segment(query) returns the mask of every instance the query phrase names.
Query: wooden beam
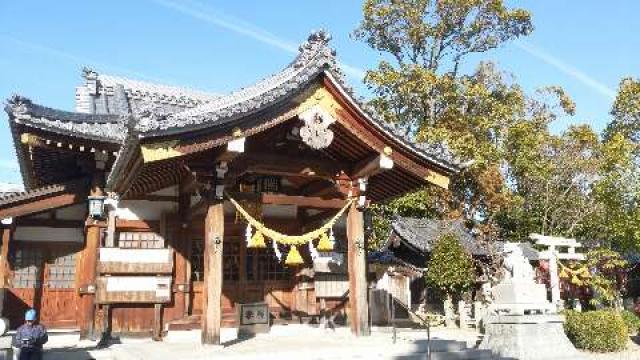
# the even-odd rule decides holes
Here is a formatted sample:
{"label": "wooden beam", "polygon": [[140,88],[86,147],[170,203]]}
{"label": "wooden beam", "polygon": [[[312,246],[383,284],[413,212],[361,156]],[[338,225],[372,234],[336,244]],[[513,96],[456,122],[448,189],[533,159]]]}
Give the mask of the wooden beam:
{"label": "wooden beam", "polygon": [[287,176],[300,176],[314,178],[332,179],[340,171],[347,168],[345,164],[321,158],[298,157],[269,154],[243,154],[234,161],[231,165],[228,177],[232,178],[236,178],[248,172],[257,173]]}
{"label": "wooden beam", "polygon": [[349,292],[350,312],[350,325],[352,333],[356,336],[370,336],[367,294],[366,267],[366,246],[364,236],[364,223],[363,214],[354,203],[350,207],[347,218],[348,261]]}
{"label": "wooden beam", "polygon": [[160,226],[159,221],[137,220],[118,219],[116,221],[116,227],[120,230],[132,230],[151,231],[155,231],[159,230]]}
{"label": "wooden beam", "polygon": [[216,201],[209,206],[205,220],[204,272],[203,306],[202,325],[202,336],[201,340],[202,344],[220,345],[221,311],[222,278],[223,268],[223,246],[224,224],[224,211],[222,202]]}
{"label": "wooden beam", "polygon": [[0,218],[9,218],[23,216],[36,213],[43,212],[48,210],[75,204],[81,203],[86,201],[86,197],[78,193],[64,193],[48,197],[37,200],[30,201],[13,205],[14,204],[5,205],[5,209],[0,209]]}
{"label": "wooden beam", "polygon": [[382,153],[370,157],[362,161],[355,165],[351,174],[351,178],[360,178],[369,177],[390,169],[392,169],[394,164],[392,159],[387,155]]}
{"label": "wooden beam", "polygon": [[259,201],[263,204],[278,205],[293,205],[301,207],[324,209],[341,209],[345,204],[345,200],[340,198],[336,199],[325,199],[317,197],[294,196],[290,195],[266,193],[261,194],[232,192],[230,196],[237,200],[250,200]]}
{"label": "wooden beam", "polygon": [[15,220],[17,225],[22,226],[39,227],[62,228],[84,228],[85,222],[86,221],[80,220],[48,219],[25,218],[16,218]]}
{"label": "wooden beam", "polygon": [[333,193],[338,192],[338,190],[335,183],[324,179],[317,179],[319,180],[314,180],[301,187],[299,190],[300,194],[305,196],[320,197],[324,197]]}

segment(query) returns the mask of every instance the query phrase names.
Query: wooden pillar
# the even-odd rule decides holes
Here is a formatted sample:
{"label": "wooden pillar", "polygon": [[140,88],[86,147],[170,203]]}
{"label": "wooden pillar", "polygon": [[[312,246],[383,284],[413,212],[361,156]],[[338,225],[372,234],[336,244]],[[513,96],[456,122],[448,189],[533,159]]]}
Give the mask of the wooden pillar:
{"label": "wooden pillar", "polygon": [[[86,235],[85,246],[80,254],[80,258],[76,266],[76,271],[78,278],[78,286],[80,290],[80,297],[78,311],[80,334],[80,339],[95,339],[95,334],[94,330],[96,308],[95,299],[95,295],[97,271],[98,249],[100,245],[100,241],[103,224],[93,218],[88,218],[86,222]],[[90,196],[101,196],[104,194],[102,189],[104,178],[102,171],[96,171],[93,178]]]}
{"label": "wooden pillar", "polygon": [[[12,236],[13,225],[11,219],[8,219],[0,224],[1,239],[2,243],[0,250],[0,288],[4,288],[8,287],[9,278],[10,274],[9,261],[9,246]],[[0,304],[0,308],[3,306]]]}
{"label": "wooden pillar", "polygon": [[14,227],[13,220],[15,219],[1,219],[3,223],[0,223],[0,236],[2,243],[0,249],[0,317],[5,315],[4,307],[5,299],[7,292],[7,287],[9,287],[10,270],[9,257],[9,247]]}
{"label": "wooden pillar", "polygon": [[368,308],[368,301],[366,273],[366,252],[364,236],[364,223],[363,212],[359,210],[356,203],[353,203],[349,210],[347,219],[348,259],[349,285],[350,325],[352,333],[357,336],[366,336],[370,335]]}
{"label": "wooden pillar", "polygon": [[174,302],[175,302],[176,316],[184,316],[188,315],[188,291],[190,282],[189,275],[187,271],[188,249],[190,245],[186,217],[189,207],[190,196],[188,194],[180,193],[178,203],[178,229],[174,232],[173,245],[175,256],[175,278],[177,289]]}
{"label": "wooden pillar", "polygon": [[209,205],[205,219],[204,273],[202,332],[201,343],[205,344],[220,345],[221,311],[222,279],[223,265],[222,267],[223,256],[224,213],[223,206],[223,202],[219,200],[215,200]]}

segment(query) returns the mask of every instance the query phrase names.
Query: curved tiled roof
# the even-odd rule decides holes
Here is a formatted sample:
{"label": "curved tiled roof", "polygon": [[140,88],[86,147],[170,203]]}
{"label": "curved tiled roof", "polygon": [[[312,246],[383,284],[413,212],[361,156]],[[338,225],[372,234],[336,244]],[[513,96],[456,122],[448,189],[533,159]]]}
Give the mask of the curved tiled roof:
{"label": "curved tiled roof", "polygon": [[392,228],[394,232],[409,244],[422,252],[431,252],[434,245],[441,236],[447,233],[453,233],[458,236],[461,245],[470,253],[474,255],[487,255],[488,251],[476,241],[475,237],[469,232],[463,222],[459,220],[444,220],[406,217],[398,217],[392,223]]}
{"label": "curved tiled roof", "polygon": [[195,105],[211,101],[220,97],[220,95],[195,89],[166,85],[131,79],[118,76],[99,74],[97,78],[106,92],[113,92],[116,86],[122,85],[129,96],[134,98],[147,99],[154,99],[159,102],[178,103],[187,105],[191,103]]}
{"label": "curved tiled roof", "polygon": [[[458,236],[461,245],[470,253],[477,256],[484,256],[489,254],[488,247],[477,241],[461,220],[444,220],[406,217],[397,217],[392,223],[392,231],[412,247],[423,253],[431,252],[435,243],[442,235],[452,232]],[[524,256],[530,260],[538,260],[538,252],[528,243],[518,243],[519,247],[522,249]],[[503,252],[504,241],[497,241],[493,244],[495,252]],[[388,248],[390,244],[388,242],[383,248]]]}
{"label": "curved tiled roof", "polygon": [[60,134],[85,138],[93,140],[111,142],[119,142],[124,138],[125,132],[121,115],[101,114],[88,114],[65,111],[46,107],[33,103],[28,99],[20,96],[14,95],[7,103],[6,111],[10,114],[14,122],[18,124],[22,124]]}
{"label": "curved tiled roof", "polygon": [[[99,74],[91,70],[84,70],[87,83],[78,89],[78,105],[84,112],[72,113],[48,108],[31,103],[28,99],[18,97],[11,100],[7,109],[13,121],[53,132],[101,141],[123,144],[131,140],[167,136],[226,125],[294,97],[323,75],[360,111],[367,122],[410,152],[449,172],[459,172],[459,162],[454,158],[446,145],[441,143],[415,144],[401,131],[388,124],[362,99],[357,97],[347,83],[335,57],[335,53],[329,46],[330,35],[323,31],[313,32],[300,47],[298,56],[283,70],[250,86],[223,96],[192,90]],[[116,162],[127,163],[121,157],[130,153],[121,151]]]}

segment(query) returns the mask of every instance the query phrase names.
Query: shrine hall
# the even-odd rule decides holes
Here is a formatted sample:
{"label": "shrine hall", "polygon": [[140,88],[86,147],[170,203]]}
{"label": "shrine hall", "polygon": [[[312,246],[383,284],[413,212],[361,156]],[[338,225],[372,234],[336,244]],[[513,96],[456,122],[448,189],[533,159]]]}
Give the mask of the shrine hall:
{"label": "shrine hall", "polygon": [[82,69],[83,82],[75,91],[75,112],[48,108],[16,94],[8,100],[6,111],[26,191],[0,197],[1,240],[0,279],[4,301],[0,307],[13,328],[21,323],[25,309],[35,308],[46,327],[79,329],[82,338],[95,338],[105,334],[146,334],[158,339],[173,329],[201,329],[203,344],[220,344],[220,327],[240,327],[245,321],[269,324],[310,321],[324,317],[343,322],[358,336],[370,334],[366,251],[369,219],[367,208],[424,186],[446,187],[461,168],[442,143],[413,143],[400,131],[385,122],[347,85],[325,31],[311,33],[292,62],[279,72],[242,89],[223,95],[133,80]]}

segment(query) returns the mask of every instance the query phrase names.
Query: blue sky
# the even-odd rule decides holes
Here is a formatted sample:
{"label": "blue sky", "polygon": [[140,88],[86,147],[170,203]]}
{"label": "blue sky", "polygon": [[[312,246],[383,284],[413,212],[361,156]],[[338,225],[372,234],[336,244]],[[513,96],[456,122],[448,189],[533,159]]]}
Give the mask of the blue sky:
{"label": "blue sky", "polygon": [[[81,82],[80,69],[87,64],[99,72],[223,93],[252,83],[286,65],[294,56],[298,45],[312,29],[325,28],[333,35],[333,43],[353,85],[363,95],[368,95],[359,78],[365,69],[375,66],[381,55],[349,37],[361,18],[361,0],[288,1],[122,0],[98,1],[0,1],[0,97],[5,99],[15,92],[44,105],[71,110],[74,105],[74,88]],[[514,74],[517,80],[529,92],[546,85],[559,85],[565,88],[578,104],[576,117],[562,119],[552,126],[559,132],[571,123],[588,123],[600,131],[609,120],[608,114],[619,80],[625,76],[640,76],[640,24],[637,18],[640,2],[633,0],[601,1],[597,0],[569,1],[547,1],[526,0],[508,2],[532,11],[536,30],[527,38],[474,58],[465,66],[472,68],[478,60],[490,60],[498,63],[499,67]],[[0,116],[0,182],[20,182],[6,117],[4,111]]]}

